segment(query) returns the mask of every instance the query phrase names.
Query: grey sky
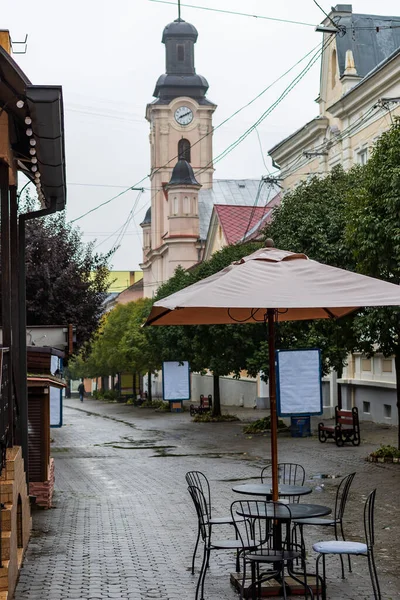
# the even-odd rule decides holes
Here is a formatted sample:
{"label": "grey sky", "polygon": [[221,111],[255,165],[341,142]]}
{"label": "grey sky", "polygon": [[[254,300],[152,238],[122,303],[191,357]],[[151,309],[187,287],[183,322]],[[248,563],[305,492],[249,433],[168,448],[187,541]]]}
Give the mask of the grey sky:
{"label": "grey sky", "polygon": [[[28,34],[28,54],[13,56],[34,84],[62,84],[64,93],[68,191],[67,217],[73,219],[136,183],[149,173],[148,123],[144,118],[146,104],[151,101],[156,80],[164,70],[164,47],[161,43],[162,28],[177,17],[176,7],[143,0],[36,0],[1,0],[1,28],[10,30],[12,39],[18,41]],[[207,78],[210,86],[207,96],[219,106],[214,115],[214,127],[251,99],[321,41],[321,35],[309,27],[210,12],[182,7],[182,17],[196,26],[200,35],[196,47],[196,71]],[[319,113],[314,101],[318,93],[320,60],[258,129],[264,153],[277,142]],[[319,24],[324,16],[312,0],[284,0],[278,3],[267,0],[187,0],[192,4]],[[137,192],[130,191],[78,222],[86,241],[97,238],[100,250],[110,250],[118,235],[105,239],[123,225],[137,197]],[[306,63],[304,63],[214,135],[214,156],[220,153],[245,131],[278,97],[281,92]],[[257,136],[253,132],[246,140],[216,166],[215,178],[257,178],[266,173]],[[140,198],[134,217],[112,262],[114,270],[135,270],[141,260],[141,229],[139,225],[150,202],[150,192],[147,188]],[[397,0],[353,0],[353,12],[400,16],[400,6]],[[331,7],[329,2],[319,2],[326,11]],[[149,179],[140,184],[149,189]]]}

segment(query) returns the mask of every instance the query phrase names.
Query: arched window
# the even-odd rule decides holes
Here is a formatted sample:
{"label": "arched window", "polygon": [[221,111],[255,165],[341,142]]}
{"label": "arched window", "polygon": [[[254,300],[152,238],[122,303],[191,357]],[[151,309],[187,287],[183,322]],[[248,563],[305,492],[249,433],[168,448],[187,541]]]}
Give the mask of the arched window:
{"label": "arched window", "polygon": [[185,215],[190,214],[190,202],[189,197],[185,196],[183,200],[183,212]]}
{"label": "arched window", "polygon": [[331,85],[332,89],[334,88],[336,84],[337,70],[337,57],[336,50],[334,49],[331,56]]}
{"label": "arched window", "polygon": [[179,159],[181,159],[185,160],[190,163],[191,161],[191,148],[189,140],[183,138],[179,140],[178,147],[178,155]]}

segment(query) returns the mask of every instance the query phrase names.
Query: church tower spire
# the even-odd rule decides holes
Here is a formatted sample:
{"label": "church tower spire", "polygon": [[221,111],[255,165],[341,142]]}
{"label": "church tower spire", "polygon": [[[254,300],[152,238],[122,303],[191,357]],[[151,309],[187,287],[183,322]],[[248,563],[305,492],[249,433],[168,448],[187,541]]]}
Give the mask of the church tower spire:
{"label": "church tower spire", "polygon": [[180,18],[180,15],[176,20],[166,26],[163,32],[162,41],[165,45],[166,49],[166,73],[160,76],[157,82],[153,95],[162,100],[171,100],[177,97],[185,96],[193,98],[198,100],[204,98],[208,88],[208,82],[203,76],[196,74],[194,56],[194,46],[197,40],[198,32],[194,26]]}
{"label": "church tower spire", "polygon": [[[178,11],[178,18],[163,29],[162,42],[165,46],[166,60],[166,72],[159,77],[154,92],[155,100],[147,105],[146,117],[150,125],[151,174],[151,208],[142,224],[143,232],[143,281],[145,296],[151,296],[163,281],[172,275],[172,269],[180,263],[186,268],[198,261],[199,214],[198,209],[198,195],[200,187],[205,191],[213,185],[212,118],[216,105],[207,99],[208,81],[195,71],[195,44],[199,34],[193,25],[183,20]],[[193,175],[194,180],[185,185],[175,186],[177,173],[183,166]]]}

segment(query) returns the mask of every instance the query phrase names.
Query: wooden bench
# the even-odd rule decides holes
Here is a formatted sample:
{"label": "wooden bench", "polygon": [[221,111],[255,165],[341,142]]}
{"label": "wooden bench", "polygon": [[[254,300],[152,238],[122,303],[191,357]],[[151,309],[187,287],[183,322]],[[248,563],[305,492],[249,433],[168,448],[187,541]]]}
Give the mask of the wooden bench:
{"label": "wooden bench", "polygon": [[342,446],[347,442],[351,442],[354,446],[358,446],[360,443],[360,431],[358,413],[358,409],[355,407],[350,410],[339,410],[338,405],[335,408],[335,425],[331,426],[325,426],[324,423],[319,423],[318,428],[318,433],[319,441],[323,443],[329,439],[333,439],[338,447]]}
{"label": "wooden bench", "polygon": [[196,407],[195,405],[191,404],[190,407],[190,415],[193,416],[196,414],[202,414],[205,412],[211,411],[212,407],[212,397],[211,393],[206,399],[202,393],[200,396],[200,405]]}

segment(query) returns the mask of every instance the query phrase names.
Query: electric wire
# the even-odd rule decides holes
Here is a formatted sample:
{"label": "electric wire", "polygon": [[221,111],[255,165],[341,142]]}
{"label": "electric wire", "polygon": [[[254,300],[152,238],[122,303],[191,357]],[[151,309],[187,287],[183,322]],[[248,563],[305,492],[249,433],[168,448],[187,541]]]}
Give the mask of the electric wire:
{"label": "electric wire", "polygon": [[[181,6],[194,9],[215,12],[217,13],[248,17],[258,19],[305,26],[315,27],[315,24],[305,22],[267,16],[228,10],[181,3]],[[395,29],[400,27],[395,25],[393,26],[352,26],[351,31],[362,30],[378,31],[382,29]],[[313,0],[314,2],[327,18],[330,20],[334,27],[338,29],[338,34],[340,31],[340,24],[333,21],[329,15],[322,8],[318,3]],[[176,6],[176,2],[168,0],[148,0],[151,2],[166,4]],[[385,19],[383,16],[382,21],[399,21],[400,19],[391,17]],[[345,33],[345,29],[343,29],[341,34]]]}
{"label": "electric wire", "polygon": [[[312,54],[321,44],[316,45],[300,59],[252,99],[247,103],[238,109],[223,121],[201,137],[192,145],[192,147],[201,142],[202,140],[210,135],[251,105],[276,84]],[[155,175],[158,172],[166,168],[169,164],[177,159],[180,156],[177,154],[161,167],[159,167],[151,172],[151,174],[144,177],[133,185],[128,187],[113,197],[97,205],[69,222],[73,223],[81,219],[118,198],[129,191],[133,188],[137,187],[148,178]]]}
{"label": "electric wire", "polygon": [[265,110],[263,114],[238,138],[232,143],[216,157],[199,170],[194,173],[196,175],[203,173],[211,164],[214,165],[224,158],[234,150],[239,144],[243,142],[254,129],[268,117],[298,83],[303,79],[306,74],[320,57],[325,49],[331,43],[335,36],[331,36],[328,40],[322,44],[322,47],[315,53],[307,64],[302,70],[290,83],[280,95],[277,100]]}
{"label": "electric wire", "polygon": [[[369,109],[361,119],[346,128],[338,135],[334,141],[329,140],[315,147],[314,152],[320,152],[325,150],[329,150],[356,132],[359,128],[377,115],[382,108],[375,105]],[[279,171],[281,178],[285,179],[308,163],[311,159],[306,157],[302,153],[285,167]],[[304,161],[300,164],[297,164],[302,160]],[[298,166],[294,168],[296,164]]]}
{"label": "electric wire", "polygon": [[[228,10],[214,8],[181,3],[180,6],[201,10],[233,15],[238,16],[244,16],[259,19],[285,23],[290,24],[294,24],[306,26],[315,27],[315,24],[308,23],[304,22],[285,19],[270,17],[263,15],[259,15]],[[151,2],[173,5],[176,6],[176,2],[174,2],[167,0],[148,0]]]}
{"label": "electric wire", "polygon": [[119,228],[106,238],[97,244],[96,244],[95,248],[97,248],[114,236],[117,235],[117,237],[110,251],[114,251],[121,242],[126,232],[132,218],[134,212],[137,207],[140,198],[142,194],[142,191],[139,191],[131,209],[130,210],[127,217],[125,221]]}

